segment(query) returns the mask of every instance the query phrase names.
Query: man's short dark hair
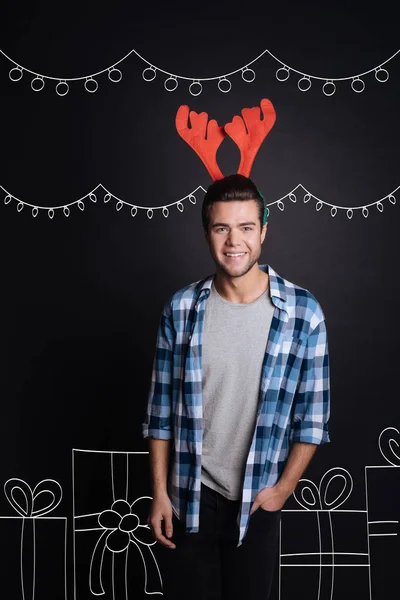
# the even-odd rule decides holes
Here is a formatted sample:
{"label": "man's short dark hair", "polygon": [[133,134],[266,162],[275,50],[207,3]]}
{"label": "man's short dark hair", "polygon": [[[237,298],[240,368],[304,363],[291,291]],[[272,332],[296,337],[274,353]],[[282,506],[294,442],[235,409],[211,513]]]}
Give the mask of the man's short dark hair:
{"label": "man's short dark hair", "polygon": [[254,200],[257,204],[261,228],[263,227],[264,211],[264,200],[253,181],[249,178],[239,174],[233,174],[213,182],[208,189],[203,200],[202,209],[202,216],[203,226],[206,233],[208,232],[209,220],[209,212],[212,205],[217,202],[245,201]]}

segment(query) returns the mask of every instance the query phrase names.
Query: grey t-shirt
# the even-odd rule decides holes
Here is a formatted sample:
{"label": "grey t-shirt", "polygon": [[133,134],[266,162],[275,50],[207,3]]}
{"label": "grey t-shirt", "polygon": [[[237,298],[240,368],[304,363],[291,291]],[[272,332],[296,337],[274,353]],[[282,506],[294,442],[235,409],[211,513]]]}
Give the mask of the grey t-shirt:
{"label": "grey t-shirt", "polygon": [[256,422],[262,367],[274,309],[268,290],[252,303],[240,304],[227,301],[219,295],[212,283],[211,293],[206,303],[202,350],[203,354],[203,423],[202,482],[231,500],[240,499],[246,462],[252,439]]}

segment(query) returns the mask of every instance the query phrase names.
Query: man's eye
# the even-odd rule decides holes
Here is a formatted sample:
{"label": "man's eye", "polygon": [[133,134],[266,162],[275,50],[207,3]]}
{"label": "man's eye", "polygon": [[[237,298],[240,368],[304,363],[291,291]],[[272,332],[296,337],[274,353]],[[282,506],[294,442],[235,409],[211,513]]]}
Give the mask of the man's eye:
{"label": "man's eye", "polygon": [[225,228],[224,228],[220,227],[222,228],[217,228],[217,232],[225,231]]}

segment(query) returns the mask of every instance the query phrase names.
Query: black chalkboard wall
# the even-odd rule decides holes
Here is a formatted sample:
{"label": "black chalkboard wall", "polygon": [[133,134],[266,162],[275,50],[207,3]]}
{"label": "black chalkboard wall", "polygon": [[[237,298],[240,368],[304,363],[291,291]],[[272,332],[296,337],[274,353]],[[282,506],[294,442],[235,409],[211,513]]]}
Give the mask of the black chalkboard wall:
{"label": "black chalkboard wall", "polygon": [[[200,225],[201,190],[210,184],[208,173],[190,148],[178,137],[173,120],[181,103],[226,123],[244,107],[256,106],[264,96],[274,103],[278,120],[258,154],[251,174],[272,207],[262,261],[316,295],[325,311],[331,354],[331,444],[319,448],[296,497],[289,498],[282,517],[279,560],[274,584],[274,600],[388,600],[396,595],[399,562],[400,410],[398,408],[399,53],[381,67],[391,75],[385,84],[386,72],[374,70],[399,50],[395,3],[2,3],[0,16],[0,243],[1,243],[0,596],[6,600],[139,599],[160,591],[163,549],[152,545],[144,525],[149,499],[147,442],[140,437],[160,310],[172,291],[213,272]],[[257,74],[253,83],[244,81],[240,71],[228,78],[233,86],[227,94],[218,90],[218,79],[202,82],[202,94],[194,96],[188,91],[193,80],[178,79],[177,90],[168,92],[163,83],[169,77],[158,70],[141,73],[149,66],[198,79],[220,76],[247,65],[263,51],[269,50],[249,67]],[[116,533],[119,523],[106,520],[113,500],[128,501],[139,525],[129,534]],[[218,163],[225,174],[236,172],[240,152],[229,139],[219,148]],[[321,88],[327,79],[313,79],[307,93],[297,89],[302,73],[335,80],[336,92],[328,97]],[[134,48],[149,64],[133,53],[116,67],[85,84],[84,76],[111,67]],[[284,63],[300,72],[279,83],[275,73]],[[170,207],[168,217],[128,206]],[[348,207],[370,206],[368,217]],[[33,207],[61,207],[52,214]],[[61,80],[83,77],[54,89]],[[28,70],[60,79],[42,79]],[[343,207],[331,217],[331,205]],[[68,217],[61,208],[72,203]]]}

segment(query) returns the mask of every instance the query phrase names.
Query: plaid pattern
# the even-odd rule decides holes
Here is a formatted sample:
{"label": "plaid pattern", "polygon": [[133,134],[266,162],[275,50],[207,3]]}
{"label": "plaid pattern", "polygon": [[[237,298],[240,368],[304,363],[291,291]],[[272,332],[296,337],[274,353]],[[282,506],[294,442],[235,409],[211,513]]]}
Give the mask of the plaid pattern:
{"label": "plaid pattern", "polygon": [[[247,530],[251,506],[257,493],[266,486],[274,486],[282,472],[290,450],[290,444],[297,441],[318,444],[329,442],[327,423],[329,416],[329,359],[324,315],[319,304],[310,292],[282,278],[269,265],[260,265],[261,269],[269,274],[271,300],[275,307],[266,349],[262,371],[257,421],[246,465],[240,512],[238,518],[240,529],[239,546]],[[198,532],[201,480],[202,433],[202,333],[206,303],[214,276],[187,286],[173,295],[164,307],[159,327],[146,417],[142,427],[143,436],[161,439],[174,439],[174,449],[168,484],[168,492],[176,515],[181,519],[186,519],[186,531],[190,533]]]}

